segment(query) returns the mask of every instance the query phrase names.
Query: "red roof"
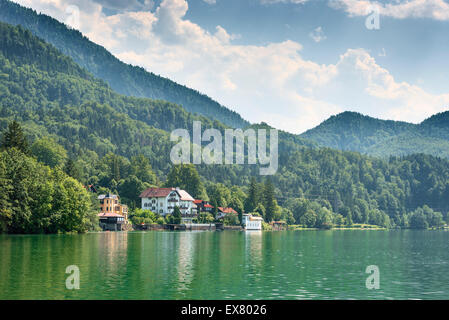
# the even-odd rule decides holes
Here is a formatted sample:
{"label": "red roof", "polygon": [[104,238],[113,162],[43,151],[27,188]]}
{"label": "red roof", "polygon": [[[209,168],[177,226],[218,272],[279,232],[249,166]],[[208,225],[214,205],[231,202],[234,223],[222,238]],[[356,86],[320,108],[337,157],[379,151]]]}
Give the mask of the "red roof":
{"label": "red roof", "polygon": [[213,206],[209,204],[205,204],[204,207],[207,208],[215,208]]}
{"label": "red roof", "polygon": [[231,214],[237,214],[237,212],[232,208],[228,208],[218,207],[218,208],[220,212],[228,214],[228,213]]}
{"label": "red roof", "polygon": [[174,191],[178,193],[180,200],[185,201],[194,201],[194,198],[188,193],[184,190],[173,188],[149,188],[142,192],[139,197],[142,198],[163,198],[167,197],[170,193]]}
{"label": "red roof", "polygon": [[204,201],[202,200],[194,200],[194,203],[196,204],[200,204]]}
{"label": "red roof", "polygon": [[139,197],[142,198],[148,198],[157,197],[155,198],[163,197],[167,197],[171,192],[177,190],[174,188],[149,188],[142,192]]}

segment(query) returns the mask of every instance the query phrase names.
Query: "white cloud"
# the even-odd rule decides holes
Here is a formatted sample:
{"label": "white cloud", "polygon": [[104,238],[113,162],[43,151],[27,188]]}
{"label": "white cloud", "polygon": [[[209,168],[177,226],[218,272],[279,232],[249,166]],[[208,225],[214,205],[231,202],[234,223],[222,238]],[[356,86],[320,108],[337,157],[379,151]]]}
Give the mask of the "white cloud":
{"label": "white cloud", "polygon": [[[87,0],[82,0],[80,30],[92,40],[104,46],[125,62],[138,65],[205,93],[232,109],[236,110],[245,118],[253,122],[264,121],[278,128],[296,133],[300,133],[318,124],[331,115],[348,109],[355,110],[374,116],[399,120],[419,121],[436,112],[443,111],[445,106],[449,105],[449,94],[433,95],[414,85],[396,81],[389,71],[379,66],[371,55],[363,49],[349,49],[337,59],[335,64],[319,64],[313,61],[303,59],[301,54],[302,44],[291,40],[265,45],[237,45],[232,42],[237,37],[218,25],[213,33],[184,18],[189,6],[185,0],[164,0],[154,12],[126,12],[110,16],[103,15],[100,4]],[[65,16],[65,6],[61,0],[20,0],[25,4],[51,14],[64,22]]]}
{"label": "white cloud", "polygon": [[205,2],[209,4],[216,4],[216,0],[202,0]]}
{"label": "white cloud", "polygon": [[329,0],[330,7],[343,10],[351,16],[366,16],[368,8],[371,6],[377,6],[380,11],[380,15],[399,19],[412,18],[428,18],[438,20],[449,20],[449,3],[443,0],[391,0],[385,4],[377,1],[361,0]]}

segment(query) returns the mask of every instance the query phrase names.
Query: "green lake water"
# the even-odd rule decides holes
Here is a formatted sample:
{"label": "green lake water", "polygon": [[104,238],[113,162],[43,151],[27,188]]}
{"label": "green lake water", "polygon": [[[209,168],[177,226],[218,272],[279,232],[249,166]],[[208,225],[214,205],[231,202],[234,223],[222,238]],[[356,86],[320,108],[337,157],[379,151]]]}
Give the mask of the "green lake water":
{"label": "green lake water", "polygon": [[[338,230],[329,231],[243,232],[234,231],[216,232],[168,232],[92,233],[81,235],[0,235],[0,299],[449,299],[449,231],[372,231]],[[365,272],[368,265],[378,265],[380,273],[380,290],[368,290],[364,284],[368,276]],[[80,290],[67,290],[65,283],[68,276],[65,272],[68,265],[77,265],[80,271]]]}

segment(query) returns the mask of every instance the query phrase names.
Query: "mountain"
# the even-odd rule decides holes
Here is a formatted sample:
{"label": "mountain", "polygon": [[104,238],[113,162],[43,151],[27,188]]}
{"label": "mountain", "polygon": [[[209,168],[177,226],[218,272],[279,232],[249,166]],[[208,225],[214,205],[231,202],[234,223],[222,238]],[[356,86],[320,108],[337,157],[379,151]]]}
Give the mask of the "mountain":
{"label": "mountain", "polygon": [[52,44],[63,53],[71,58],[81,66],[85,68],[96,77],[105,80],[116,92],[126,95],[138,97],[144,97],[169,101],[183,106],[187,111],[200,114],[219,121],[231,127],[240,128],[246,127],[250,124],[237,113],[221,105],[207,96],[197,91],[176,83],[168,79],[146,71],[142,68],[123,63],[101,46],[90,41],[78,31],[69,28],[64,24],[46,15],[37,13],[33,10],[21,6],[8,0],[0,0],[0,20],[14,25],[20,24],[45,41]]}
{"label": "mountain", "polygon": [[[46,146],[46,154],[57,151],[61,145],[73,163],[73,175],[84,184],[94,184],[101,192],[118,191],[125,202],[132,204],[144,188],[165,180],[173,166],[170,160],[171,149],[175,143],[169,139],[172,128],[190,128],[194,120],[202,121],[203,128],[214,127],[222,131],[228,127],[218,121],[189,113],[178,105],[163,101],[121,95],[55,48],[21,27],[0,23],[0,128],[2,132],[13,119],[21,123],[34,150],[37,142]],[[276,197],[282,207],[275,212],[276,219],[285,218],[297,224],[318,225],[337,218],[356,223],[368,223],[383,226],[409,226],[409,218],[416,209],[426,205],[448,216],[449,208],[449,160],[422,154],[384,160],[356,153],[316,147],[300,137],[279,131],[279,168],[276,174],[268,178],[275,187]],[[239,197],[240,205],[244,201],[246,188],[252,177],[265,182],[266,177],[260,177],[257,165],[201,165],[195,166],[209,195],[224,207]],[[440,124],[445,121],[439,116],[432,120]],[[252,127],[269,129],[264,123]],[[0,194],[8,192],[0,183]],[[261,213],[266,209],[259,206]]]}
{"label": "mountain", "polygon": [[334,116],[333,116],[316,127],[303,133],[301,137],[312,140],[319,145],[342,150],[354,151],[379,157],[400,156],[418,153],[422,153],[449,158],[449,111],[435,115],[419,124],[413,124],[404,122],[378,119],[367,116],[354,112],[345,112]]}

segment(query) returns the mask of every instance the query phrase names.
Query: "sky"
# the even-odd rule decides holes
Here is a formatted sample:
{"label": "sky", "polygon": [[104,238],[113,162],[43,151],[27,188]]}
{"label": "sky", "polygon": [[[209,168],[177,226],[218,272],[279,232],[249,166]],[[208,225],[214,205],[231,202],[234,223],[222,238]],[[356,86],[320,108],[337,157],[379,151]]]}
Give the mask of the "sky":
{"label": "sky", "polygon": [[344,111],[356,111],[373,117],[418,123],[436,113],[449,110],[449,0],[385,0],[381,1],[359,0],[14,0],[20,4],[51,16],[79,30],[91,40],[103,46],[122,61],[143,67],[150,71],[202,92],[254,123],[265,122],[276,128],[298,134],[314,127],[331,116]]}

